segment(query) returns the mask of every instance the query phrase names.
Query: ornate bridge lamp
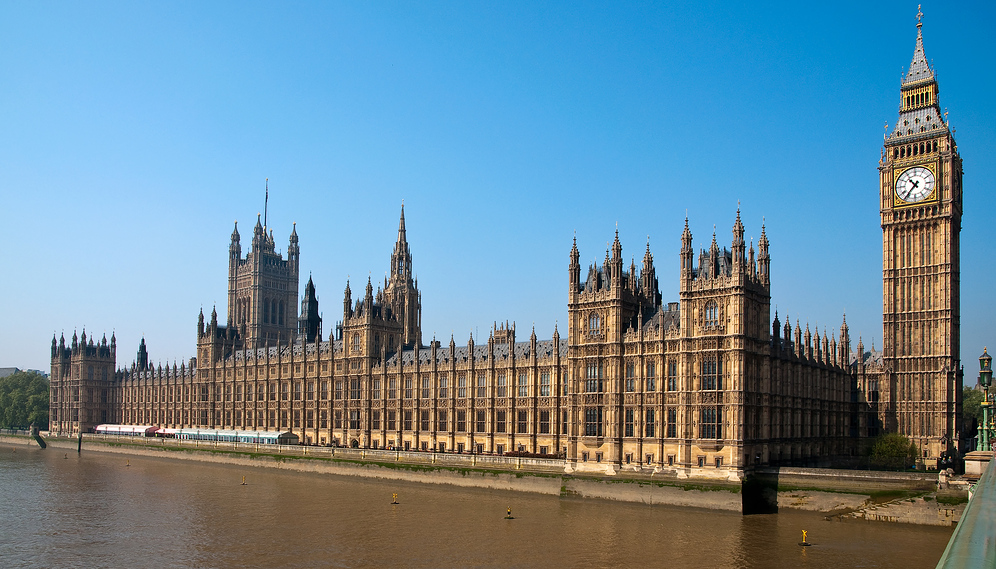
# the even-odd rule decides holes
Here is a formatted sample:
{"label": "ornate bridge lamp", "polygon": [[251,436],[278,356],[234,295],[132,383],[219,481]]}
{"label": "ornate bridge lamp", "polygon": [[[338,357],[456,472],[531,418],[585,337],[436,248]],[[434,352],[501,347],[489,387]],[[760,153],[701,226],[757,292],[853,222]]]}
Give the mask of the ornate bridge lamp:
{"label": "ornate bridge lamp", "polygon": [[980,450],[988,451],[992,450],[991,446],[996,440],[996,417],[994,417],[992,396],[989,391],[992,381],[992,358],[988,353],[985,347],[984,352],[980,359],[980,370],[979,381],[983,388],[984,398],[981,404],[983,415],[982,423],[979,427],[979,432]]}

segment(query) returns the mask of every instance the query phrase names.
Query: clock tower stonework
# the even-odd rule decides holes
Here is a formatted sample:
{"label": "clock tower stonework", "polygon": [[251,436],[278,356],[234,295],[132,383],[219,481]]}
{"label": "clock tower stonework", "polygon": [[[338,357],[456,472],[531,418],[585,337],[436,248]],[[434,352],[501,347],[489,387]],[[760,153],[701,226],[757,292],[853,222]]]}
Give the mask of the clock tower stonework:
{"label": "clock tower stonework", "polygon": [[960,235],[962,211],[962,162],[952,133],[938,101],[938,86],[933,69],[925,58],[919,13],[916,44],[912,62],[901,83],[899,116],[894,128],[886,135],[880,165],[880,209],[883,234],[883,384],[880,388],[880,420],[887,431],[904,434],[918,446],[922,458],[929,464],[954,450],[958,444],[962,380],[960,365],[960,282]]}

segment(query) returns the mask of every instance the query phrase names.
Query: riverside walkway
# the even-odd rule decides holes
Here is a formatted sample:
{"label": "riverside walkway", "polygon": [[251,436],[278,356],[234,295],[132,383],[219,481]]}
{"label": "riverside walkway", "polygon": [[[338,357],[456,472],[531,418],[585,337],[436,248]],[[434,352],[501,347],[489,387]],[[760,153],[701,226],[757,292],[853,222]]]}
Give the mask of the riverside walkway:
{"label": "riverside walkway", "polygon": [[978,482],[970,500],[942,556],[935,569],[996,568],[996,460],[990,460],[988,466]]}

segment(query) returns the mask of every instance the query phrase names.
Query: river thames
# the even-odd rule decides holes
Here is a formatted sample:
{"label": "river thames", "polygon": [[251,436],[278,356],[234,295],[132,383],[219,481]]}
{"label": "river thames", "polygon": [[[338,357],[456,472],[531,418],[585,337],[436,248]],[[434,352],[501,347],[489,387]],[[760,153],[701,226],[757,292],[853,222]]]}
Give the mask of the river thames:
{"label": "river thames", "polygon": [[[179,567],[596,567],[823,568],[852,567],[912,569],[935,567],[953,529],[857,521],[826,521],[821,514],[781,510],[780,514],[748,516],[725,512],[375,480],[87,452],[79,456],[59,450],[4,446],[0,450],[0,558],[4,567]],[[799,547],[804,528],[813,547]],[[503,519],[509,506],[515,519]],[[397,492],[399,505],[391,505],[393,494]]]}

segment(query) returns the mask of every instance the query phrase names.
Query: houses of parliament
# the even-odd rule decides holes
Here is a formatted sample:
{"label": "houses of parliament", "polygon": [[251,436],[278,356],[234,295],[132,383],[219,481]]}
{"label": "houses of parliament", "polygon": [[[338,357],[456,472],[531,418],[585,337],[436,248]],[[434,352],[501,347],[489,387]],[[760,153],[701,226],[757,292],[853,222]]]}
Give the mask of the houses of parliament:
{"label": "houses of parliament", "polygon": [[899,87],[899,119],[885,139],[878,166],[883,255],[883,345],[878,352],[853,343],[845,318],[830,334],[781,319],[771,308],[770,267],[774,250],[761,226],[757,248],[746,244],[739,211],[730,217],[730,235],[713,235],[696,251],[688,221],[674,233],[679,271],[677,302],[663,301],[649,244],[639,266],[624,264],[618,232],[602,263],[582,268],[576,241],[567,254],[567,327],[545,340],[512,324],[493,325],[486,340],[425,341],[421,327],[422,308],[403,207],[385,281],[344,287],[341,320],[326,338],[314,283],[309,279],[299,297],[300,250],[296,228],[291,231],[286,256],[276,252],[274,233],[258,218],[245,254],[237,224],[230,238],[226,321],[215,311],[197,316],[195,357],[177,367],[151,366],[144,338],[130,367],[118,368],[116,338],[52,337],[50,432],[87,431],[104,422],[182,428],[292,431],[306,444],[402,449],[452,453],[531,453],[563,459],[573,471],[611,473],[629,469],[737,479],[756,465],[825,464],[828,458],[855,455],[880,433],[898,431],[914,441],[927,467],[959,452],[961,375],[959,356],[959,245],[962,167],[955,141],[939,105],[936,75],[925,56],[919,20],[913,60]]}

